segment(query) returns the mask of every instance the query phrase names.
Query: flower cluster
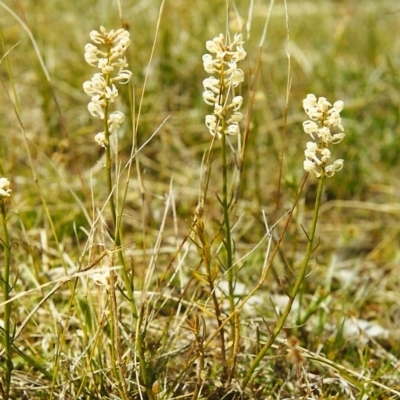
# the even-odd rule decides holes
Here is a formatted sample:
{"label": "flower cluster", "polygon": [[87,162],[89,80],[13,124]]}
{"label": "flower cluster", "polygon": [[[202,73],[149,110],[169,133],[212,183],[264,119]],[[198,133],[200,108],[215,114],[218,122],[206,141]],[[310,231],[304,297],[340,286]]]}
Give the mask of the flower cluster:
{"label": "flower cluster", "polygon": [[237,63],[245,59],[246,53],[242,46],[243,42],[240,34],[236,34],[233,41],[229,44],[225,43],[224,35],[220,34],[219,36],[206,42],[206,48],[212,54],[207,54],[203,55],[203,65],[206,72],[217,75],[205,79],[203,82],[204,89],[203,96],[205,103],[214,107],[213,114],[207,115],[205,119],[205,123],[212,136],[217,135],[219,139],[224,134],[233,135],[239,133],[239,122],[244,118],[240,111],[243,101],[242,96],[235,96],[234,90],[244,79],[244,74],[242,70],[237,67]]}
{"label": "flower cluster", "polygon": [[95,45],[89,43],[85,45],[85,59],[89,65],[96,67],[101,71],[94,74],[91,80],[84,82],[83,87],[84,92],[91,97],[88,107],[90,114],[103,120],[107,119],[106,131],[98,133],[95,137],[95,141],[99,144],[104,147],[108,146],[108,136],[117,130],[124,121],[124,114],[119,111],[108,113],[108,105],[114,102],[118,94],[118,89],[116,88],[115,83],[125,84],[129,82],[132,74],[127,68],[128,64],[124,55],[130,43],[129,32],[123,29],[112,30],[108,33],[104,27],[100,27],[100,32],[95,30],[91,32],[89,36]]}
{"label": "flower cluster", "polygon": [[314,141],[307,143],[305,153],[304,169],[308,172],[313,172],[317,178],[321,178],[322,169],[327,177],[332,177],[335,173],[343,168],[343,159],[338,159],[328,166],[327,163],[331,156],[329,145],[341,142],[345,136],[343,127],[341,121],[340,113],[343,109],[344,104],[343,101],[336,101],[333,105],[323,97],[318,98],[313,94],[309,94],[303,101],[303,107],[310,120],[303,122],[303,126],[305,133],[309,134]]}
{"label": "flower cluster", "polygon": [[4,198],[7,198],[11,196],[12,189],[11,191],[10,187],[10,183],[7,178],[2,177],[1,179],[0,177],[0,200]]}

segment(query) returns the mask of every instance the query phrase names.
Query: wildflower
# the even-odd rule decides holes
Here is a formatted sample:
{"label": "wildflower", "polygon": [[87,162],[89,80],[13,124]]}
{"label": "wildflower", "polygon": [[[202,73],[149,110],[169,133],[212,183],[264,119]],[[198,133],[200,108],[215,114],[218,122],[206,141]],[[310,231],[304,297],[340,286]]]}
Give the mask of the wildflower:
{"label": "wildflower", "polygon": [[95,95],[92,97],[92,101],[88,103],[88,109],[91,115],[95,117],[99,117],[100,119],[104,119],[104,110],[106,105],[106,101],[102,98],[102,95]]}
{"label": "wildflower", "polygon": [[108,64],[109,62],[110,61],[106,58],[101,58],[98,60],[98,64],[97,67],[101,70],[103,74],[108,74],[114,71],[114,66]]}
{"label": "wildflower", "polygon": [[114,102],[118,95],[118,91],[114,84],[113,83],[111,87],[107,86],[106,89],[105,96],[109,101],[110,102]]}
{"label": "wildflower", "polygon": [[242,46],[243,42],[240,34],[236,34],[230,44],[226,43],[224,35],[222,34],[206,42],[206,47],[210,54],[203,55],[203,66],[206,72],[215,75],[204,79],[203,84],[204,89],[203,98],[206,104],[214,107],[213,113],[206,116],[205,123],[211,135],[221,138],[222,134],[235,135],[240,132],[240,128],[239,124],[243,117],[240,111],[243,101],[242,96],[235,96],[235,90],[244,79],[244,74],[242,70],[238,68],[237,62],[242,61],[247,56]]}
{"label": "wildflower", "polygon": [[337,101],[332,105],[325,97],[316,98],[315,94],[308,94],[303,101],[303,107],[310,120],[303,121],[303,128],[305,132],[310,135],[314,142],[307,142],[305,153],[305,160],[303,164],[304,169],[308,172],[313,172],[317,178],[321,177],[322,171],[324,171],[326,177],[330,177],[343,168],[344,161],[341,159],[336,160],[330,165],[326,165],[331,156],[330,145],[340,143],[345,136],[340,115],[344,105],[343,101]]}
{"label": "wildflower", "polygon": [[120,111],[115,111],[109,115],[108,121],[107,121],[109,129],[111,133],[117,130],[123,122],[124,122],[125,118],[124,114]]}
{"label": "wildflower", "polygon": [[343,168],[344,162],[344,160],[343,159],[339,159],[335,161],[334,162],[334,163],[326,167],[325,168],[325,173],[327,177],[330,177],[334,175],[335,173],[335,172],[339,171]]}
{"label": "wildflower", "polygon": [[83,89],[86,94],[92,98],[88,105],[88,110],[92,116],[99,118],[103,120],[107,119],[107,126],[105,132],[101,132],[95,135],[95,141],[103,147],[107,147],[109,143],[108,138],[113,132],[117,130],[124,121],[124,114],[119,111],[114,112],[107,116],[109,103],[114,103],[118,96],[118,90],[115,84],[126,84],[130,81],[132,73],[127,68],[128,64],[124,55],[130,43],[129,32],[123,29],[107,31],[102,25],[99,31],[93,30],[89,35],[92,42],[85,45],[85,59],[88,64],[99,69],[101,71],[94,74],[91,80],[83,83]]}
{"label": "wildflower", "polygon": [[122,84],[127,84],[130,80],[132,73],[131,71],[127,70],[123,70],[121,69],[116,77],[110,79],[111,82],[115,82],[117,81]]}
{"label": "wildflower", "polygon": [[218,125],[218,118],[214,115],[206,115],[205,122],[206,125],[211,135],[215,136],[216,132],[218,135],[219,136],[221,136],[221,132],[222,128],[219,126]]}
{"label": "wildflower", "polygon": [[96,46],[95,46],[90,43],[89,43],[85,45],[85,52],[84,56],[87,63],[92,66],[96,66],[99,60],[98,54],[100,53]]}
{"label": "wildflower", "polygon": [[10,197],[11,195],[12,190],[10,188],[10,183],[7,178],[2,177],[1,179],[0,177],[0,200],[2,200],[4,198]]}
{"label": "wildflower", "polygon": [[241,96],[235,96],[232,100],[232,101],[231,105],[234,111],[237,112],[239,111],[242,105],[243,101],[243,97]]}
{"label": "wildflower", "polygon": [[108,143],[105,136],[104,132],[99,132],[99,133],[95,135],[95,142],[101,146],[105,148],[106,146],[107,148]]}
{"label": "wildflower", "polygon": [[239,129],[239,125],[238,123],[234,123],[229,125],[225,132],[226,133],[230,135],[234,135],[238,134],[240,130]]}

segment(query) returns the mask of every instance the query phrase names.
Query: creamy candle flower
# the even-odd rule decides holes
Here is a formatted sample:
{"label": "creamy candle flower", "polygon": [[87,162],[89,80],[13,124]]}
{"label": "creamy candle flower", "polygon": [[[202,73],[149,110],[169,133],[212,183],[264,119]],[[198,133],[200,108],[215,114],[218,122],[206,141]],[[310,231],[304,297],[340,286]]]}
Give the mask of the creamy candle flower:
{"label": "creamy candle flower", "polygon": [[323,169],[325,176],[330,177],[343,168],[343,159],[338,159],[332,163],[334,164],[326,165],[331,156],[331,151],[328,149],[330,145],[340,143],[345,136],[340,115],[344,105],[343,101],[337,101],[332,105],[325,97],[316,98],[315,94],[308,94],[303,101],[303,107],[310,120],[303,121],[303,130],[315,141],[307,143],[305,153],[305,160],[303,164],[304,169],[308,172],[313,172],[317,178],[320,178]]}
{"label": "creamy candle flower", "polygon": [[132,73],[126,69],[128,65],[124,54],[130,43],[129,32],[123,29],[112,30],[108,33],[104,27],[100,27],[100,32],[94,30],[89,35],[91,39],[95,44],[89,43],[85,45],[85,59],[89,65],[96,67],[101,71],[94,74],[91,80],[84,82],[83,87],[84,92],[92,98],[88,105],[88,110],[92,116],[106,120],[105,131],[95,135],[95,140],[100,146],[105,147],[109,145],[109,136],[119,128],[124,121],[124,115],[120,110],[109,114],[108,105],[115,102],[118,95],[118,90],[115,84],[127,84],[131,77]]}
{"label": "creamy candle flower", "polygon": [[240,132],[240,128],[239,124],[243,117],[242,113],[239,111],[243,102],[243,97],[235,94],[235,90],[244,79],[244,74],[242,70],[238,68],[237,63],[246,57],[246,53],[242,46],[243,42],[240,34],[235,34],[233,41],[227,44],[224,35],[221,34],[212,40],[206,41],[206,47],[210,54],[203,55],[203,65],[206,72],[215,75],[204,79],[203,84],[204,89],[203,98],[206,104],[214,107],[213,113],[206,116],[205,123],[211,135],[221,138],[222,134],[235,135]]}

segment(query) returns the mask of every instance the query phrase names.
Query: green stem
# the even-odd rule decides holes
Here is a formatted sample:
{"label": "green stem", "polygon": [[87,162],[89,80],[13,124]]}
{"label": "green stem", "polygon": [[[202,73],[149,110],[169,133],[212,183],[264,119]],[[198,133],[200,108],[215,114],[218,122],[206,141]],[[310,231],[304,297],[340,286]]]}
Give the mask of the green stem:
{"label": "green stem", "polygon": [[[223,215],[225,230],[225,236],[224,241],[226,252],[226,267],[228,274],[229,299],[230,311],[231,315],[235,310],[234,293],[234,282],[233,259],[233,254],[229,213],[228,186],[228,170],[226,148],[226,141],[225,132],[222,135],[222,172],[223,178],[222,199]],[[232,339],[234,342],[235,330],[233,324],[232,325]],[[225,120],[223,120],[223,133],[225,129]]]}
{"label": "green stem", "polygon": [[[128,300],[132,314],[135,320],[138,320],[139,315],[134,297],[134,291],[133,284],[128,273],[125,259],[122,248],[122,240],[120,218],[117,214],[115,200],[117,196],[116,190],[114,194],[114,188],[111,168],[112,164],[110,140],[110,134],[108,125],[109,104],[107,100],[104,112],[104,132],[107,145],[106,146],[106,172],[108,193],[110,193],[109,203],[113,222],[114,234],[114,243],[121,269],[120,269],[126,291],[126,296]],[[144,354],[144,347],[142,335],[139,324],[136,331],[136,348],[141,368],[141,373],[143,381],[149,400],[154,400],[154,395],[151,388],[150,378],[147,365]],[[111,296],[115,296],[115,286],[110,284]],[[115,320],[118,316],[113,314],[112,318]],[[118,331],[113,333],[118,336]],[[125,379],[121,375],[120,380]],[[121,387],[125,386],[121,381]],[[107,86],[109,81],[107,77]],[[115,272],[111,271],[111,275]]]}
{"label": "green stem", "polygon": [[[214,306],[215,315],[217,320],[218,326],[221,327],[222,321],[221,309],[215,289],[214,282],[217,276],[213,270],[211,265],[212,263],[212,259],[210,250],[210,246],[205,234],[203,222],[198,221],[197,226],[197,231],[201,242],[203,246],[202,251],[202,257],[204,261],[205,265],[209,288]],[[226,359],[225,336],[224,329],[220,329],[221,349],[221,356],[222,362],[225,367],[226,364]]]}
{"label": "green stem", "polygon": [[325,176],[323,168],[319,182],[316,198],[313,219],[312,218],[311,230],[308,238],[308,242],[305,256],[299,274],[293,287],[290,293],[288,302],[278,321],[276,326],[267,343],[262,348],[251,365],[243,381],[242,386],[243,390],[247,386],[255,370],[282,330],[290,312],[295,298],[299,291],[305,276],[310,258],[313,251],[313,245],[318,219],[319,210],[321,203],[321,199],[323,191]]}
{"label": "green stem", "polygon": [[[112,319],[110,326],[111,326],[111,338],[113,345],[111,350],[113,367],[113,371],[115,375],[119,377],[119,388],[120,394],[123,400],[128,400],[128,394],[125,380],[124,379],[124,373],[122,357],[121,352],[120,339],[118,329],[118,313],[116,297],[114,289],[111,289],[110,292],[111,313]],[[114,271],[111,271],[110,278],[110,287],[115,289],[115,275]]]}
{"label": "green stem", "polygon": [[3,241],[4,251],[4,272],[3,281],[4,288],[3,292],[4,310],[4,344],[6,359],[5,393],[8,399],[10,389],[12,370],[13,370],[12,355],[12,340],[10,335],[11,331],[11,303],[6,303],[9,299],[10,287],[10,240],[7,225],[7,221],[5,205],[3,200],[0,200],[0,206],[2,226],[4,237]]}

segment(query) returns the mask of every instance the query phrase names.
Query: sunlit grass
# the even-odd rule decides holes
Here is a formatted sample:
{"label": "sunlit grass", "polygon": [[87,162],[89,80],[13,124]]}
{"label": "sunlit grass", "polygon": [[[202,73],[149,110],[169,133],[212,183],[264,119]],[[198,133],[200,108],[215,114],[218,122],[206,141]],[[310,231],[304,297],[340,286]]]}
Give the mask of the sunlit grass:
{"label": "sunlit grass", "polygon": [[[249,132],[237,202],[230,218],[234,258],[235,296],[229,295],[229,273],[224,272],[223,229],[221,141],[216,141],[204,216],[204,232],[193,233],[193,218],[199,201],[211,137],[203,122],[210,109],[202,100],[202,81],[208,76],[201,65],[206,41],[226,30],[226,1],[176,0],[165,4],[160,16],[160,2],[125,1],[120,21],[117,2],[12,2],[6,2],[30,30],[48,71],[48,80],[25,28],[1,7],[0,176],[11,180],[12,198],[6,202],[7,224],[10,240],[11,330],[16,330],[11,349],[13,366],[9,398],[49,399],[134,398],[246,399],[325,398],[387,399],[399,396],[399,223],[400,205],[399,192],[400,42],[396,34],[398,13],[392,1],[289,1],[287,17],[284,4],[276,1],[270,16],[266,39],[260,53],[259,46],[269,7],[265,2],[242,0],[230,4],[229,27],[232,35],[242,27],[247,57],[240,66],[246,75],[240,94],[244,97],[243,114],[252,109],[251,118],[241,126]],[[86,110],[88,99],[81,87],[93,74],[82,57],[89,32],[102,26],[116,30],[123,24],[131,33],[128,63],[133,74],[131,87],[121,87],[117,106],[127,117],[118,139],[118,163],[112,167],[123,168],[118,190],[122,196],[128,178],[126,164],[131,156],[133,137],[141,151],[134,158],[122,219],[122,244],[127,267],[134,284],[134,296],[141,313],[133,316],[120,279],[115,291],[121,349],[122,366],[116,365],[110,321],[110,295],[103,277],[115,253],[104,168],[104,151],[93,140],[102,127]],[[301,267],[310,228],[318,182],[310,175],[285,233],[284,225],[304,177],[303,154],[308,135],[303,132],[302,99],[309,93],[346,103],[342,115],[346,138],[335,150],[335,157],[344,159],[344,169],[326,182],[309,269],[284,327],[244,388],[242,383],[255,358],[271,337]],[[236,305],[256,287],[262,275],[269,243],[273,249],[284,232],[283,238],[264,284],[237,313],[230,314],[229,297]],[[143,335],[143,351],[149,375],[146,395],[136,350],[138,332]],[[7,369],[2,328],[0,339],[0,396],[5,397]],[[221,359],[221,324],[225,324],[226,363]],[[5,240],[3,233],[0,260],[4,279]],[[203,263],[209,248],[211,260],[208,276]],[[3,304],[0,309],[1,327],[8,314]],[[237,167],[232,156],[227,165],[231,172]],[[116,387],[124,379],[128,395]],[[215,307],[221,310],[220,320],[216,319]],[[261,68],[255,83],[258,60]],[[209,291],[219,285],[214,297]]]}

